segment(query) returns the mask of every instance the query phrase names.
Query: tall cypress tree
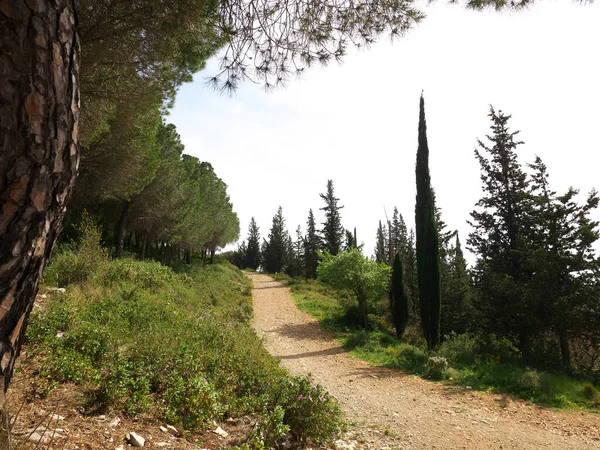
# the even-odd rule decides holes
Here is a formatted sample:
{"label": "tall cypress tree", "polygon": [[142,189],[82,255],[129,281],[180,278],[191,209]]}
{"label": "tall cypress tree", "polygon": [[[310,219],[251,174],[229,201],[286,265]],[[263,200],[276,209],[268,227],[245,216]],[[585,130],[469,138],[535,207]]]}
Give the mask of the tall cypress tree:
{"label": "tall cypress tree", "polygon": [[435,209],[429,170],[429,152],[427,140],[424,104],[424,99],[421,94],[420,105],[418,143],[416,170],[416,185],[417,189],[415,214],[416,232],[417,269],[422,327],[429,349],[433,349],[438,345],[440,338],[441,304],[441,295],[439,257],[439,246],[437,229],[435,221]]}
{"label": "tall cypress tree", "polygon": [[332,180],[328,180],[327,185],[327,190],[325,194],[319,194],[321,198],[325,201],[325,206],[319,209],[324,210],[326,220],[322,225],[324,226],[321,232],[323,239],[323,249],[329,251],[333,256],[340,252],[344,238],[345,229],[341,226],[341,220],[340,211],[344,206],[338,206],[339,198],[336,198],[334,194],[334,189]]}
{"label": "tall cypress tree", "polygon": [[390,295],[390,306],[397,337],[401,339],[404,332],[409,318],[408,299],[404,282],[404,271],[401,254],[398,252],[395,256],[392,268],[392,273]]}
{"label": "tall cypress tree", "polygon": [[254,217],[252,217],[249,225],[248,232],[248,243],[246,249],[245,263],[245,267],[250,268],[256,270],[260,265],[261,256],[260,251],[260,239],[259,228],[256,223]]}

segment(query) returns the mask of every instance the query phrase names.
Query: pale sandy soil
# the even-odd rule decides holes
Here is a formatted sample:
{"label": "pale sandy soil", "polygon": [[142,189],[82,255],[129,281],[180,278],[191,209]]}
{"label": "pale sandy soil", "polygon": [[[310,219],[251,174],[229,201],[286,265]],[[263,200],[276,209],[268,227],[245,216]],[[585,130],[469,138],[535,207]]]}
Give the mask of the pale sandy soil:
{"label": "pale sandy soil", "polygon": [[355,423],[344,438],[348,442],[356,441],[355,448],[440,449],[511,449],[600,450],[600,415],[577,411],[556,411],[542,408],[496,394],[476,392],[446,386],[390,370],[373,367],[367,363],[349,356],[329,334],[321,330],[315,319],[297,309],[287,288],[265,275],[248,273],[254,283],[253,298],[255,316],[253,324],[269,352],[281,360],[282,364],[295,374],[311,373],[315,380],[329,389],[340,401],[350,423]]}

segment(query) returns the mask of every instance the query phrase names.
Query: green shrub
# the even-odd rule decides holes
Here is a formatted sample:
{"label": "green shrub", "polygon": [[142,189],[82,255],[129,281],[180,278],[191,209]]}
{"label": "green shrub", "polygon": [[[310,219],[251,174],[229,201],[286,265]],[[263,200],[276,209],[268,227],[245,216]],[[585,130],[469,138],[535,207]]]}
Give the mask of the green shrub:
{"label": "green shrub", "polygon": [[81,281],[86,279],[86,273],[77,273],[77,258],[76,253],[66,247],[65,249],[59,249],[53,257],[45,270],[42,283],[45,285],[60,287],[64,287],[73,282]]}
{"label": "green shrub", "polygon": [[142,262],[131,259],[117,259],[110,264],[103,277],[103,282],[108,286],[112,286],[118,283],[127,282],[132,282],[137,286],[146,289],[156,289],[169,287],[172,284],[181,281],[172,269],[155,261],[144,261]]}
{"label": "green shrub", "polygon": [[227,408],[220,403],[218,391],[200,372],[194,376],[188,377],[177,371],[173,371],[164,382],[166,387],[163,393],[163,414],[166,421],[182,425],[186,429],[197,429],[209,420],[220,418]]}
{"label": "green shrub", "polygon": [[446,358],[439,356],[433,356],[428,359],[425,369],[425,375],[429,378],[433,380],[440,380],[443,378],[446,371],[449,367],[448,361]]}
{"label": "green shrub", "polygon": [[538,394],[541,389],[542,385],[542,374],[538,371],[534,369],[526,369],[521,375],[517,377],[516,384],[520,392],[520,394],[529,397],[534,397]]}
{"label": "green shrub", "polygon": [[447,358],[453,364],[465,365],[474,364],[477,360],[479,353],[479,342],[475,336],[468,334],[464,334],[458,335],[454,333],[446,337],[446,339],[437,351],[437,355]]}
{"label": "green shrub", "polygon": [[410,373],[419,374],[424,373],[429,357],[426,352],[419,348],[405,343],[401,343],[395,347],[389,347],[387,351],[394,359],[394,366]]}
{"label": "green shrub", "polygon": [[479,336],[478,339],[480,341],[479,346],[479,354],[487,356],[487,360],[511,364],[520,364],[522,361],[522,355],[520,350],[506,337],[499,337],[494,334],[483,336]]}
{"label": "green shrub", "polygon": [[423,334],[419,326],[415,325],[411,325],[409,324],[406,328],[402,338],[402,341],[410,345],[417,347],[422,348],[426,347],[426,342],[423,336]]}
{"label": "green shrub", "polygon": [[344,343],[344,348],[349,349],[347,350],[352,350],[359,347],[367,348],[371,346],[371,340],[370,333],[365,330],[357,330],[345,338]]}
{"label": "green shrub", "polygon": [[582,387],[581,392],[585,399],[592,401],[596,401],[600,400],[600,395],[593,385],[590,383],[585,383]]}
{"label": "green shrub", "polygon": [[122,409],[130,416],[149,410],[152,406],[153,402],[151,397],[152,389],[151,383],[152,379],[151,368],[140,361],[134,361],[128,357],[120,353],[116,353],[109,358],[102,372],[102,376],[97,391],[97,399],[101,402],[116,408]]}
{"label": "green shrub", "polygon": [[289,432],[290,431],[290,427],[284,423],[285,410],[278,404],[272,411],[266,410],[261,414],[254,429],[251,434],[251,440],[256,448],[270,448],[275,447],[278,443],[282,442]]}
{"label": "green shrub", "polygon": [[93,382],[97,380],[99,375],[90,358],[77,352],[72,349],[66,349],[59,347],[54,349],[50,349],[40,371],[40,375],[53,381],[83,383]]}
{"label": "green shrub", "polygon": [[296,440],[300,441],[316,443],[328,441],[341,432],[342,420],[342,412],[336,399],[330,395],[328,391],[320,385],[314,383],[306,377],[295,377],[290,379],[280,379],[276,381],[277,391],[274,403],[281,406],[284,411],[283,423],[288,426],[291,434]]}
{"label": "green shrub", "polygon": [[391,323],[387,318],[380,315],[372,314],[368,315],[370,325],[372,329],[376,331],[380,331],[391,335],[393,332],[393,327]]}
{"label": "green shrub", "polygon": [[78,231],[81,237],[79,242],[65,246],[57,251],[45,270],[43,281],[44,284],[53,286],[64,287],[73,283],[89,280],[100,271],[100,269],[108,263],[108,252],[101,246],[101,229],[87,213],[83,213],[82,221],[78,227]]}

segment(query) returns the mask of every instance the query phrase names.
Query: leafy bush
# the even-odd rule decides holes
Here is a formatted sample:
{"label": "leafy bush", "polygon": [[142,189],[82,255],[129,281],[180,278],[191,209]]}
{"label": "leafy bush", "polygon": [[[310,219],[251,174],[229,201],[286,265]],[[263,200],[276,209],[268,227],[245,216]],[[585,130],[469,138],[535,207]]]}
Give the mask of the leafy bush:
{"label": "leafy bush", "polygon": [[453,365],[467,365],[475,363],[479,355],[479,343],[475,336],[468,334],[457,335],[456,333],[453,333],[445,338],[446,339],[437,351],[437,355],[447,358]]}
{"label": "leafy bush", "polygon": [[496,362],[502,362],[510,364],[518,364],[522,363],[522,355],[520,350],[506,337],[499,337],[494,334],[489,334],[491,335],[479,336],[480,343],[479,344],[479,353],[482,355],[487,356],[487,359]]}
{"label": "leafy bush", "polygon": [[187,429],[194,429],[199,427],[204,424],[209,420],[221,417],[226,410],[226,407],[220,403],[218,390],[200,373],[195,376],[187,377],[181,375],[178,371],[174,371],[167,378],[164,383],[166,388],[163,393],[164,405],[163,414],[165,419],[170,423],[176,423],[180,424]]}
{"label": "leafy bush", "polygon": [[437,355],[445,357],[454,365],[459,365],[464,366],[489,361],[494,362],[517,363],[521,362],[521,353],[507,338],[503,337],[499,338],[493,334],[484,336],[480,335],[466,334],[458,335],[454,333],[447,336],[445,342],[440,346],[436,352]]}
{"label": "leafy bush", "polygon": [[400,368],[410,373],[420,374],[424,373],[429,357],[425,351],[417,347],[405,343],[401,343],[394,347],[389,347],[387,351],[394,359],[395,367]]}
{"label": "leafy bush", "polygon": [[270,448],[275,446],[284,440],[290,430],[290,427],[284,423],[285,410],[278,404],[272,411],[266,410],[261,414],[253,431],[251,434],[251,440],[256,448]]}
{"label": "leafy bush", "polygon": [[274,403],[280,405],[285,412],[283,423],[288,426],[293,437],[298,441],[313,442],[324,442],[331,439],[341,432],[342,420],[342,412],[336,399],[324,388],[305,377],[296,377],[289,379],[282,379],[276,380],[277,392]]}
{"label": "leafy bush", "polygon": [[439,356],[433,356],[428,359],[425,369],[425,375],[429,378],[435,380],[440,380],[443,378],[444,374],[449,367],[448,361],[446,358]]}
{"label": "leafy bush", "polygon": [[359,330],[356,332],[352,333],[345,338],[344,344],[344,348],[351,350],[360,347],[368,348],[371,344],[371,338],[370,333],[365,330]]}
{"label": "leafy bush", "polygon": [[600,394],[596,389],[591,383],[588,383],[584,384],[581,391],[583,396],[588,400],[593,401],[600,401]]}
{"label": "leafy bush", "polygon": [[389,274],[389,267],[384,264],[379,264],[362,255],[359,249],[353,248],[345,252],[340,253],[334,256],[326,252],[322,261],[317,268],[318,279],[335,288],[347,289],[353,292],[358,303],[362,324],[365,328],[369,328],[368,312],[373,303],[387,293]]}
{"label": "leafy bush", "polygon": [[152,368],[139,361],[135,361],[122,354],[118,353],[110,356],[103,370],[97,392],[97,399],[101,402],[123,410],[129,415],[134,415],[146,411],[151,408],[152,404],[152,397],[151,399],[152,388],[151,384],[152,380],[151,372]]}
{"label": "leafy bush", "polygon": [[131,282],[137,286],[146,289],[155,289],[168,287],[175,282],[181,282],[185,280],[178,277],[172,269],[155,261],[144,261],[142,262],[131,259],[117,259],[110,264],[103,277],[103,283],[108,286],[127,281]]}
{"label": "leafy bush", "polygon": [[102,267],[108,263],[108,254],[101,244],[101,229],[86,212],[84,213],[82,221],[78,227],[78,231],[81,236],[80,241],[71,245],[67,245],[57,251],[46,269],[44,275],[43,284],[64,287],[70,284],[91,279]]}

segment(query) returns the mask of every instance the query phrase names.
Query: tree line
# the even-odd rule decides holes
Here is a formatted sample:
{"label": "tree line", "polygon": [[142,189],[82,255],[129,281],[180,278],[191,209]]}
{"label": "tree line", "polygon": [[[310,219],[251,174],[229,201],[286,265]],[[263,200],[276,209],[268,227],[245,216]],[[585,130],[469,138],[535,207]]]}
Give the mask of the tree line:
{"label": "tree line", "polygon": [[[218,177],[210,163],[201,161],[197,158],[183,153],[184,147],[174,125],[162,121],[155,126],[153,140],[149,136],[144,150],[151,161],[143,172],[121,173],[121,185],[112,184],[110,177],[103,179],[85,177],[86,170],[76,186],[70,209],[66,217],[63,240],[72,240],[83,212],[88,212],[103,225],[103,241],[113,248],[113,254],[118,257],[126,250],[143,258],[152,257],[167,264],[184,259],[188,264],[195,252],[212,263],[216,250],[238,239],[240,223],[227,193],[227,185]],[[119,155],[118,148],[106,151],[118,153],[110,156],[116,160],[120,157],[123,165],[127,164],[127,155]],[[104,138],[109,139],[113,130],[106,130]],[[85,159],[82,164],[85,170]]]}
{"label": "tree line", "polygon": [[323,252],[334,255],[357,246],[356,235],[356,228],[353,232],[344,228],[341,223],[341,210],[343,206],[339,204],[339,199],[335,195],[333,180],[328,180],[325,193],[318,194],[325,204],[319,209],[324,212],[325,220],[318,228],[312,208],[309,210],[306,225],[306,234],[302,234],[300,226],[297,227],[294,239],[288,232],[283,214],[283,210],[280,205],[272,220],[272,224],[267,238],[261,241],[259,228],[253,217],[249,223],[247,240],[242,241],[237,250],[224,255],[240,268],[247,268],[255,270],[261,268],[268,273],[276,273],[283,272],[291,276],[298,276],[310,278],[316,278],[318,265]]}
{"label": "tree line", "polygon": [[373,303],[385,296],[389,298],[389,316],[400,339],[408,324],[418,326],[430,349],[434,349],[449,336],[470,333],[493,334],[508,340],[519,349],[525,361],[569,370],[597,371],[600,360],[600,261],[593,247],[600,237],[599,223],[590,217],[600,201],[594,189],[581,202],[574,187],[560,194],[552,190],[547,167],[539,156],[524,166],[518,159],[518,149],[523,144],[509,126],[511,116],[490,107],[491,133],[479,141],[474,154],[480,165],[482,195],[467,220],[472,229],[465,242],[475,257],[474,266],[468,267],[458,232],[448,228],[436,203],[435,193],[429,171],[429,154],[424,100],[420,98],[416,175],[415,230],[408,230],[402,214],[395,207],[391,219],[378,222],[373,257],[365,257],[363,246],[357,245],[356,234],[341,226],[339,199],[335,197],[332,180],[328,181],[326,193],[320,195],[324,202],[325,221],[317,228],[312,209],[309,213],[305,235],[298,229],[293,239],[287,232],[281,206],[274,217],[268,237],[261,242],[258,225],[251,219],[247,241],[229,255],[237,266],[322,280],[334,286],[352,291],[357,299],[360,321],[364,327],[371,327],[369,315],[374,313]]}

